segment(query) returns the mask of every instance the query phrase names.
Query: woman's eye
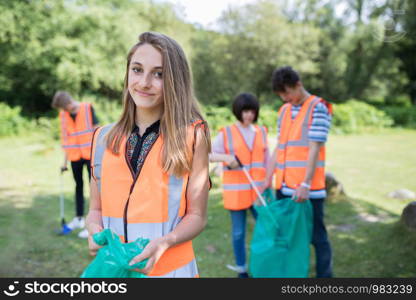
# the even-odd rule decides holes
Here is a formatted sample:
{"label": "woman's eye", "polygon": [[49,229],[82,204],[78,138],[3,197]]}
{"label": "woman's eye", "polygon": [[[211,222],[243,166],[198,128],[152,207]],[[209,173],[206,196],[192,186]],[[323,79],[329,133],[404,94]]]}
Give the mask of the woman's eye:
{"label": "woman's eye", "polygon": [[133,72],[138,73],[138,72],[142,72],[142,69],[140,68],[134,67],[132,68]]}
{"label": "woman's eye", "polygon": [[162,72],[155,72],[154,75],[156,78],[162,78]]}

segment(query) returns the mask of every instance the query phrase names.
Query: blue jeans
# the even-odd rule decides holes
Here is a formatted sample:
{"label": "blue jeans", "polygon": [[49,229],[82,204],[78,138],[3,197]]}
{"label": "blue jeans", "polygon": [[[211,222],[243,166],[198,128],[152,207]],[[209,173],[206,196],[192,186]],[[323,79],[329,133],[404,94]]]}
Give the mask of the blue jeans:
{"label": "blue jeans", "polygon": [[[244,267],[246,263],[246,251],[245,247],[246,225],[246,213],[248,209],[243,210],[230,210],[231,219],[232,223],[232,241],[235,258],[236,265],[239,266]],[[252,214],[255,220],[257,217],[257,213],[251,205],[250,209]]]}
{"label": "blue jeans", "polygon": [[[321,198],[319,199],[310,199],[313,209],[313,230],[312,243],[315,249],[316,263],[316,277],[321,278],[327,278],[333,276],[332,271],[332,251],[327,232],[324,222],[324,202],[325,198]],[[276,198],[281,199],[285,197],[279,189],[276,193]]]}

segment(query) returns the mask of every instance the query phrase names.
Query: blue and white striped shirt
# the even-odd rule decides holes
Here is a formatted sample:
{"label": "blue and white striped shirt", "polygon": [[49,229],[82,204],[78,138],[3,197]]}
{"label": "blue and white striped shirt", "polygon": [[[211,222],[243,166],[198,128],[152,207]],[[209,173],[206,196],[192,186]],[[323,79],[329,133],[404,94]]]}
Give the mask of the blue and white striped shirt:
{"label": "blue and white striped shirt", "polygon": [[[326,105],[322,103],[318,103],[315,107],[313,113],[311,126],[308,134],[309,140],[319,142],[326,142],[331,125],[332,118],[328,111]],[[300,110],[303,105],[299,105],[295,106],[293,104],[291,108],[292,114],[292,120],[295,119]],[[278,126],[278,138],[280,134],[280,126]]]}
{"label": "blue and white striped shirt", "polygon": [[[311,125],[309,129],[308,136],[310,141],[323,142],[325,143],[327,140],[329,131],[331,126],[331,122],[332,118],[328,111],[326,105],[322,103],[318,103],[315,107],[313,112]],[[316,190],[310,191],[310,199],[317,199],[326,197],[326,190],[324,189],[322,190]],[[282,194],[289,197],[293,195],[294,190],[286,186],[284,182],[281,190]],[[291,109],[292,115],[292,120],[295,119],[300,110],[303,105],[292,105]],[[278,138],[280,134],[280,126],[278,126]]]}

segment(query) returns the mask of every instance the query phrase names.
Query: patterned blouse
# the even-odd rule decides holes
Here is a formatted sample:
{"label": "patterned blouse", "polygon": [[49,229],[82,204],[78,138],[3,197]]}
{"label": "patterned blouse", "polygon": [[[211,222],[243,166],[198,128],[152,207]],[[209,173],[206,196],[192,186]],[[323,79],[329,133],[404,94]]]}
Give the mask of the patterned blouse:
{"label": "patterned blouse", "polygon": [[139,133],[139,128],[136,124],[127,142],[126,153],[127,157],[130,162],[133,171],[136,177],[139,174],[144,163],[145,159],[147,155],[150,151],[153,145],[159,136],[160,120],[158,120],[147,128],[142,137]]}

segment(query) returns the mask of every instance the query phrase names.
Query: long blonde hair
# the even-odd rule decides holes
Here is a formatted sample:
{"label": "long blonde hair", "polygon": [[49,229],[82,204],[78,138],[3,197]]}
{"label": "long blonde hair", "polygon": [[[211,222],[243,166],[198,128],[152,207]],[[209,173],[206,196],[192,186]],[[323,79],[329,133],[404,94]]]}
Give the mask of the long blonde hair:
{"label": "long blonde hair", "polygon": [[[122,139],[129,136],[135,125],[135,114],[136,106],[128,90],[128,78],[130,61],[134,53],[141,45],[150,44],[161,53],[163,63],[162,68],[163,90],[162,97],[163,109],[160,126],[160,133],[163,139],[162,161],[163,171],[179,176],[191,170],[192,162],[192,155],[189,153],[187,145],[187,129],[191,122],[197,120],[204,120],[201,113],[196,99],[194,95],[192,80],[192,74],[185,55],[180,45],[174,40],[165,35],[154,32],[144,32],[139,37],[139,42],[132,47],[128,54],[122,100],[123,98],[123,111],[120,119],[109,132],[107,136],[107,148],[115,154],[119,154]],[[205,126],[203,126],[203,140],[208,146],[209,152],[211,147],[208,127],[205,121]]]}

